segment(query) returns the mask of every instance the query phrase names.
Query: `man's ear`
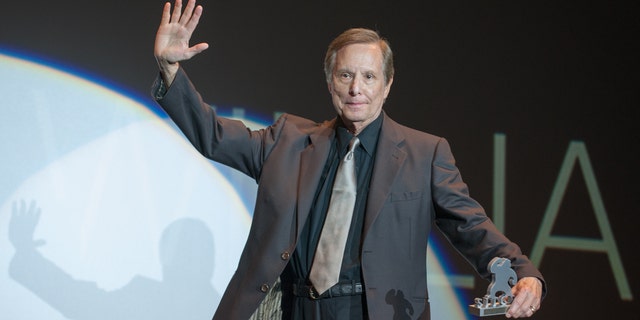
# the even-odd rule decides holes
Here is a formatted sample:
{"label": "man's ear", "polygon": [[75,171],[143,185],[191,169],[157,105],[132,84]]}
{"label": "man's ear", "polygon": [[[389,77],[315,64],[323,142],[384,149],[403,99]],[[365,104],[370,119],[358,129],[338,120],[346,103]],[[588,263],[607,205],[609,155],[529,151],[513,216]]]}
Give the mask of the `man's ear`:
{"label": "man's ear", "polygon": [[384,98],[386,99],[390,91],[391,85],[392,87],[393,79],[394,78],[390,78],[388,82],[385,87]]}

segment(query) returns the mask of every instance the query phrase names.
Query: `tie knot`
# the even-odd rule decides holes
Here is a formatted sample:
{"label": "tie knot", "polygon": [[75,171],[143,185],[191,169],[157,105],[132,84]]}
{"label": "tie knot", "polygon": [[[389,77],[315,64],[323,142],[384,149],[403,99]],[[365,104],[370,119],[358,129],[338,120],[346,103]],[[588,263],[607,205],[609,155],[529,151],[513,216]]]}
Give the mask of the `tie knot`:
{"label": "tie knot", "polygon": [[356,136],[355,136],[350,140],[349,147],[349,151],[353,151],[355,147],[359,144],[359,138]]}
{"label": "tie knot", "polygon": [[351,160],[353,156],[353,153],[355,149],[359,143],[359,138],[357,137],[353,137],[349,144],[349,148],[347,154],[345,158],[347,160]]}

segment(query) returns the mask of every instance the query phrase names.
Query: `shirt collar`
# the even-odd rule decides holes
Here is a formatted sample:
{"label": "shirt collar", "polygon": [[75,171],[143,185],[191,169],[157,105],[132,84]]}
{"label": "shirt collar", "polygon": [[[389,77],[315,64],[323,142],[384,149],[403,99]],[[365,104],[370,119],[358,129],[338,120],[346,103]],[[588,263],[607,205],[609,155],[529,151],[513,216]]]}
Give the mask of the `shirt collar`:
{"label": "shirt collar", "polygon": [[[379,116],[362,130],[358,136],[360,144],[369,155],[373,157],[377,144],[379,133],[382,125],[383,117],[381,112]],[[349,143],[353,136],[346,128],[339,116],[338,119],[338,126],[336,130],[337,132],[338,146],[341,155],[345,154]]]}

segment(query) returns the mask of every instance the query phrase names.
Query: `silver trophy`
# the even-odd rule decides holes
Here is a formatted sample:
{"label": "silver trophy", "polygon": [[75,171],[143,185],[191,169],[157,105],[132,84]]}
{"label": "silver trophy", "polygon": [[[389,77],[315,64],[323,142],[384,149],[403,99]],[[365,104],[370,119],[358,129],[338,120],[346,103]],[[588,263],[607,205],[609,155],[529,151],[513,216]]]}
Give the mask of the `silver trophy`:
{"label": "silver trophy", "polygon": [[517,282],[517,276],[515,272],[511,267],[511,263],[509,259],[496,257],[491,260],[488,266],[489,271],[492,273],[492,280],[488,287],[487,292],[482,298],[474,298],[475,303],[469,306],[469,310],[471,314],[482,317],[486,316],[499,315],[505,314],[510,306],[514,298],[511,289]]}

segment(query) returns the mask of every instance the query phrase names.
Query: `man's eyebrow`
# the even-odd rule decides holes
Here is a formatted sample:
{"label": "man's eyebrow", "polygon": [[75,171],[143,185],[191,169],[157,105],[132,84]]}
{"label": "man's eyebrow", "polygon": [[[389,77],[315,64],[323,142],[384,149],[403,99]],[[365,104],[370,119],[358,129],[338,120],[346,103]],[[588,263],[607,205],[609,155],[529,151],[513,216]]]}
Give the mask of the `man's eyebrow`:
{"label": "man's eyebrow", "polygon": [[[350,68],[345,67],[341,68],[336,69],[336,72],[343,72],[352,73],[356,73],[356,71],[354,71]],[[376,70],[372,68],[368,68],[360,71],[358,72],[361,73],[369,73],[376,74]]]}

